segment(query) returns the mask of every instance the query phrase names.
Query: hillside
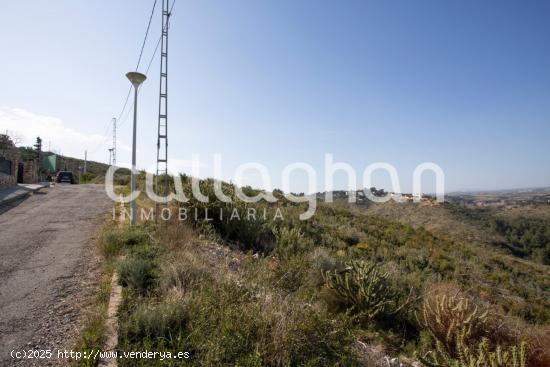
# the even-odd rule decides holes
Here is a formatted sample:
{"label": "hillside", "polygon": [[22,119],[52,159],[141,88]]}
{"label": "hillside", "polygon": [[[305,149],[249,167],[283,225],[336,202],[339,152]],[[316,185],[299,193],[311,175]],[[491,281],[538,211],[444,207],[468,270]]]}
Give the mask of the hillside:
{"label": "hillside", "polygon": [[527,258],[542,264],[550,265],[550,204],[534,199],[505,205],[482,207],[466,206],[455,201],[433,206],[419,205],[411,203],[396,203],[392,201],[387,203],[372,203],[368,206],[360,205],[351,205],[342,201],[337,202],[338,206],[348,207],[352,210],[373,214],[418,228],[423,228],[456,241],[469,243],[481,246],[487,246],[500,250],[504,253],[511,254],[521,258]]}
{"label": "hillside", "polygon": [[[262,202],[251,204],[236,200],[234,185],[224,184],[223,191],[235,200],[225,204],[215,198],[211,181],[201,181],[201,191],[211,199],[206,203],[196,201],[170,206],[171,210],[185,209],[190,214],[185,221],[175,216],[167,223],[140,220],[140,225],[134,228],[114,226],[107,228],[101,242],[102,251],[118,270],[124,288],[119,343],[121,350],[149,349],[171,351],[187,350],[191,353],[190,365],[288,366],[293,365],[386,366],[385,358],[397,357],[408,366],[415,360],[422,360],[425,366],[468,366],[470,358],[484,366],[499,353],[505,353],[503,367],[524,363],[529,366],[547,366],[550,361],[547,348],[550,338],[550,274],[548,266],[505,253],[491,243],[491,235],[477,219],[486,212],[458,212],[449,206],[419,207],[420,215],[411,207],[375,207],[363,208],[321,204],[312,219],[300,221],[297,214],[305,212],[305,204],[295,204],[281,198],[275,205]],[[269,214],[248,220],[246,215],[252,210]],[[139,207],[148,208],[153,204],[141,197]],[[191,197],[189,179],[184,182],[184,191]],[[283,212],[283,218],[273,219],[274,209]],[[249,196],[260,191],[247,188]],[[231,218],[228,213],[238,213],[238,219]]]}

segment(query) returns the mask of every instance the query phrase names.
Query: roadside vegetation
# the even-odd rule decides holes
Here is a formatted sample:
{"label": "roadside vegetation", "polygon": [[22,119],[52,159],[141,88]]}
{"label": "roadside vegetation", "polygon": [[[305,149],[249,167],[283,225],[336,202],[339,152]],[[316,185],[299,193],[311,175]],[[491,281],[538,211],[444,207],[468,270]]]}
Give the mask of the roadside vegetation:
{"label": "roadside vegetation", "polygon": [[[111,279],[113,274],[116,251],[112,248],[112,244],[119,242],[112,238],[113,221],[107,220],[103,223],[96,244],[101,263],[99,269],[100,278],[98,281],[96,294],[90,306],[86,309],[86,314],[83,328],[80,333],[74,349],[84,354],[93,354],[92,351],[100,350],[103,348],[105,340],[105,326],[107,318],[107,309],[110,297],[111,289]],[[91,359],[82,359],[79,361],[72,361],[73,365],[78,366],[96,366],[99,361]]]}
{"label": "roadside vegetation", "polygon": [[[399,358],[402,363],[421,361],[426,366],[549,366],[550,324],[550,276],[546,266],[503,254],[491,248],[460,241],[375,215],[323,204],[309,221],[300,221],[297,216],[305,211],[304,206],[282,200],[275,204],[234,202],[226,204],[215,199],[211,181],[201,181],[201,191],[211,199],[207,204],[194,200],[182,205],[189,213],[186,222],[174,217],[168,222],[142,222],[136,227],[112,227],[102,247],[109,258],[119,258],[114,262],[123,288],[123,300],[119,313],[119,349],[127,351],[148,350],[191,353],[189,359],[156,361],[156,365],[237,366],[387,366],[385,359]],[[257,217],[249,221],[246,215],[251,207],[259,213],[280,208],[284,218]],[[119,360],[119,365],[152,365],[150,360]],[[225,183],[223,189],[227,196],[235,197],[234,186]],[[240,220],[219,213],[227,210],[240,212]],[[246,187],[248,196],[258,192]],[[184,189],[190,191],[190,184],[186,179]],[[150,204],[143,200],[138,204],[145,207]]]}

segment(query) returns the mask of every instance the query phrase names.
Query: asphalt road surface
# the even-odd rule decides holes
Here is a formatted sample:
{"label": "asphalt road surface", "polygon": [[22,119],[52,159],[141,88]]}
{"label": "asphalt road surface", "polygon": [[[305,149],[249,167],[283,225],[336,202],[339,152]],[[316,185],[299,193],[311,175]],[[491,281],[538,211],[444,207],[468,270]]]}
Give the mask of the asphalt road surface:
{"label": "asphalt road surface", "polygon": [[10,355],[11,350],[22,350],[66,347],[71,334],[75,334],[81,306],[79,302],[84,288],[83,281],[89,274],[94,252],[92,238],[99,223],[110,212],[111,202],[105,193],[103,185],[59,185],[42,190],[11,208],[0,208],[0,365],[56,365],[60,363],[48,360],[13,360]]}

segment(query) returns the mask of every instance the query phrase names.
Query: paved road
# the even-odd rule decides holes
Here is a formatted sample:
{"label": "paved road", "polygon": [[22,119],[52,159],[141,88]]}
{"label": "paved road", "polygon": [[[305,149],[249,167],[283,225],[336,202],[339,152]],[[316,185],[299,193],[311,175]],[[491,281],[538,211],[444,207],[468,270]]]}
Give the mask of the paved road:
{"label": "paved road", "polygon": [[[83,287],[79,282],[87,268],[87,263],[93,262],[90,240],[96,226],[109,211],[111,203],[105,193],[103,185],[59,185],[42,190],[9,210],[0,211],[0,365],[30,365],[35,363],[19,361],[15,363],[8,354],[13,349],[24,348],[52,348],[62,346],[74,327],[75,320],[74,300],[78,299],[79,289]],[[49,365],[46,361],[38,365]]]}

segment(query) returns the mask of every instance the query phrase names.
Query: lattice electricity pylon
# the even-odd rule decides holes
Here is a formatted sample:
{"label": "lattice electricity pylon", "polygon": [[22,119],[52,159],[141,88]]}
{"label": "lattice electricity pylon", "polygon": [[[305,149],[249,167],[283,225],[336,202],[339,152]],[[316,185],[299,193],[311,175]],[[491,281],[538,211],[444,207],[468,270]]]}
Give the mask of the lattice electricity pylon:
{"label": "lattice electricity pylon", "polygon": [[[170,16],[169,9],[169,0],[162,0],[162,17],[160,67],[159,105],[158,131],[157,146],[156,188],[158,195],[167,195],[168,193],[168,102],[168,40],[169,20]],[[159,214],[159,202],[156,206],[157,212],[155,217],[158,218]]]}

